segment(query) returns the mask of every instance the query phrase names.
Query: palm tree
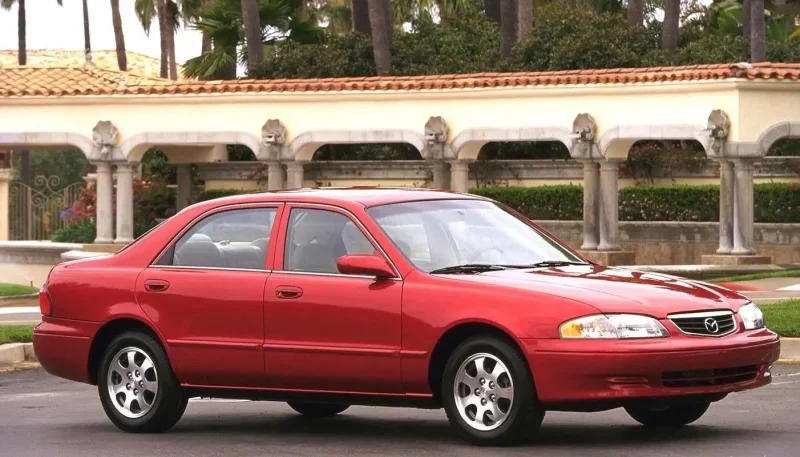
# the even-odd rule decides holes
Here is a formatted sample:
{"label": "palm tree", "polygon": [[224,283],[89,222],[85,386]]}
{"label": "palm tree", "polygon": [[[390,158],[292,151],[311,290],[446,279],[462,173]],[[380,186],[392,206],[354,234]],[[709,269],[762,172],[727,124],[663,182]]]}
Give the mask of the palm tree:
{"label": "palm tree", "polygon": [[120,71],[127,71],[127,59],[124,36],[119,7],[119,0],[111,0],[112,22],[114,31],[116,47],[116,54]]}
{"label": "palm tree", "polygon": [[[232,79],[236,77],[237,62],[247,62],[248,53],[245,46],[240,53],[240,48],[243,43],[244,29],[242,13],[242,5],[240,0],[218,0],[209,6],[200,10],[198,18],[191,27],[208,35],[212,43],[212,50],[189,60],[184,64],[184,74],[189,77],[204,79]],[[289,40],[302,43],[318,43],[324,38],[324,32],[312,19],[304,20],[299,17],[298,11],[294,11],[282,0],[260,0],[259,5],[259,22],[262,27],[262,43],[269,44],[284,40]]]}
{"label": "palm tree", "polygon": [[392,34],[393,25],[391,20],[387,21],[387,17],[391,17],[391,10],[387,11],[387,0],[368,0],[368,6],[373,48],[374,58],[377,74],[381,76],[389,74],[391,67],[391,50]]}
{"label": "palm tree", "polygon": [[260,66],[263,61],[262,29],[259,20],[259,13],[257,0],[241,0],[242,16],[242,20],[245,34],[248,56],[247,60],[248,64],[248,72],[252,74]]}
{"label": "palm tree", "polygon": [[505,57],[509,56],[514,45],[517,41],[519,22],[518,0],[501,0],[500,45],[500,52],[501,56]]}
{"label": "palm tree", "polygon": [[90,39],[89,17],[87,0],[82,0],[83,14],[83,18],[84,40],[85,53],[88,59],[91,53],[91,37]]}
{"label": "palm tree", "polygon": [[352,0],[352,4],[351,8],[352,12],[352,28],[355,32],[367,35],[371,35],[371,28],[369,16],[369,11],[368,0]]}
{"label": "palm tree", "polygon": [[167,0],[164,4],[164,13],[165,15],[164,26],[166,37],[166,43],[169,59],[169,79],[173,80],[177,80],[177,70],[176,53],[174,41],[176,29],[180,26],[178,15],[178,5],[172,0]]}
{"label": "palm tree", "polygon": [[664,5],[664,17],[661,41],[661,47],[670,52],[674,52],[677,48],[678,43],[680,11],[680,0],[665,0]]}
{"label": "palm tree", "polygon": [[765,49],[765,11],[764,0],[750,0],[750,62],[761,62],[766,60]]}
{"label": "palm tree", "polygon": [[527,40],[531,35],[532,31],[533,13],[533,0],[518,0],[518,12],[519,20],[517,37],[517,41]]}
{"label": "palm tree", "polygon": [[482,3],[485,14],[490,18],[499,24],[501,21],[501,0],[482,0]]}
{"label": "palm tree", "polygon": [[628,0],[627,9],[627,20],[629,25],[637,27],[643,27],[644,17],[644,0]]}
{"label": "palm tree", "polygon": [[749,44],[751,32],[751,7],[750,0],[743,0],[742,13],[742,36]]}

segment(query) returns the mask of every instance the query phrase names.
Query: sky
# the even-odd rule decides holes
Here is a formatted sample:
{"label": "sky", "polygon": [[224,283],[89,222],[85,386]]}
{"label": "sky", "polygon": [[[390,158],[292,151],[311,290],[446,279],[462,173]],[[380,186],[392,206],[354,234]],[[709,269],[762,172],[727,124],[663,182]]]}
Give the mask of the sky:
{"label": "sky", "polygon": [[[55,49],[84,50],[82,0],[63,0],[63,7],[59,7],[56,0],[27,0],[27,49]],[[153,22],[149,35],[145,33],[134,12],[134,0],[120,0],[120,9],[127,50],[154,57],[160,59],[160,40],[157,22]],[[115,41],[109,0],[88,0],[90,25],[91,45],[93,50],[115,50]],[[201,34],[194,30],[182,28],[176,34],[175,42],[176,50],[176,59],[180,65],[188,59],[199,55],[201,47]],[[17,8],[15,4],[10,11],[0,9],[0,50],[16,50],[18,45],[17,40]]]}

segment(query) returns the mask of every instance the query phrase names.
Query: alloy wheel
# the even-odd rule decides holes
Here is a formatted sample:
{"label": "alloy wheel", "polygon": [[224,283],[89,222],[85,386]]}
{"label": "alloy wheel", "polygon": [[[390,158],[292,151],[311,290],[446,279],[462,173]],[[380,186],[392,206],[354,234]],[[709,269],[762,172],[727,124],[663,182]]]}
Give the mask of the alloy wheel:
{"label": "alloy wheel", "polygon": [[141,349],[134,347],[126,347],[116,353],[109,366],[107,376],[107,385],[110,399],[117,411],[125,417],[134,419],[144,416],[153,407],[158,393],[158,373],[150,356]]}
{"label": "alloy wheel", "polygon": [[467,358],[461,365],[456,374],[453,391],[456,406],[461,417],[470,427],[480,431],[489,431],[500,427],[506,420],[514,404],[514,388],[511,374],[506,365],[497,357],[488,353],[478,353]]}

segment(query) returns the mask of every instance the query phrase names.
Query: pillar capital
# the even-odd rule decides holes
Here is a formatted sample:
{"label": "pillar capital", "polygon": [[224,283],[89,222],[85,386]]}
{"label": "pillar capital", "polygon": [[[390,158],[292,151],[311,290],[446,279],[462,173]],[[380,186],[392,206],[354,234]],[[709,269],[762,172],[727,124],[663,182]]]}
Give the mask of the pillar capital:
{"label": "pillar capital", "polygon": [[618,158],[611,158],[609,159],[605,159],[598,162],[601,171],[617,171],[618,173],[619,168],[619,164],[624,161],[624,159]]}
{"label": "pillar capital", "polygon": [[459,160],[448,161],[451,167],[451,171],[461,172],[468,171],[469,164],[474,160],[463,159]]}
{"label": "pillar capital", "polygon": [[736,158],[731,160],[732,161],[737,171],[741,170],[744,171],[753,171],[755,162],[761,158]]}
{"label": "pillar capital", "polygon": [[287,171],[291,172],[300,171],[304,170],[304,165],[310,161],[305,161],[295,160],[293,161],[287,161],[283,163],[287,166]]}

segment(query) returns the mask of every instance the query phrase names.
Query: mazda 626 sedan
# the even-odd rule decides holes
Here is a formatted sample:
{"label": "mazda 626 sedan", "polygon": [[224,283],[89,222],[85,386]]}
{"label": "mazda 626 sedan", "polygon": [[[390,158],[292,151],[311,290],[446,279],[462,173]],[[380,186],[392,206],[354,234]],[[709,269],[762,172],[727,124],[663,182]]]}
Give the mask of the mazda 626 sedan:
{"label": "mazda 626 sedan", "polygon": [[189,398],[200,396],[284,401],[301,414],[314,417],[334,416],[352,405],[372,405],[443,408],[457,432],[476,444],[513,444],[533,437],[547,410],[591,412],[621,407],[645,426],[683,426],[700,418],[711,404],[731,393],[766,385],[779,352],[779,337],[767,329],[760,309],[735,292],[713,285],[657,274],[594,265],[519,214],[486,198],[437,191],[356,188],[272,192],[207,201],[183,210],[113,256],[70,262],[54,267],[40,294],[43,322],[35,329],[34,350],[44,369],[57,376],[96,385],[106,416],[120,429],[131,432],[160,432],[170,428],[183,416]]}

